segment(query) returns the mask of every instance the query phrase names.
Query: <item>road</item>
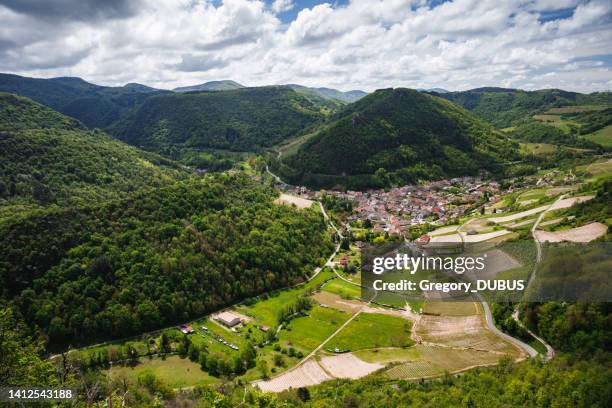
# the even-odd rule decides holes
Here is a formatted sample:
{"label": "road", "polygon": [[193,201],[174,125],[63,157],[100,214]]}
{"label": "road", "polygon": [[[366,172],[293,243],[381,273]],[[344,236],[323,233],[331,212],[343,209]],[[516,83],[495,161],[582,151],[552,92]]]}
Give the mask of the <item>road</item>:
{"label": "road", "polygon": [[[495,325],[490,308],[489,304],[484,299],[480,293],[476,293],[476,295],[482,304],[485,316],[485,321],[488,328],[494,333],[515,345],[524,350],[530,357],[534,357],[538,355],[538,352],[532,347],[526,343],[521,340],[511,336],[503,332]],[[464,238],[461,230],[467,223],[471,221],[471,217],[457,228],[457,233],[461,238],[462,243],[464,243]]]}
{"label": "road", "polygon": [[[542,258],[542,244],[538,238],[536,232],[537,228],[545,216],[556,203],[565,198],[565,195],[560,195],[547,209],[540,213],[540,214],[531,228],[531,234],[536,246],[536,261],[525,290],[530,286],[536,275],[537,267]],[[556,351],[545,340],[538,336],[526,327],[519,318],[519,311],[517,305],[512,314],[512,318],[516,321],[518,325],[526,331],[533,337],[544,345],[547,350],[545,358],[546,361],[550,361],[554,356]]]}

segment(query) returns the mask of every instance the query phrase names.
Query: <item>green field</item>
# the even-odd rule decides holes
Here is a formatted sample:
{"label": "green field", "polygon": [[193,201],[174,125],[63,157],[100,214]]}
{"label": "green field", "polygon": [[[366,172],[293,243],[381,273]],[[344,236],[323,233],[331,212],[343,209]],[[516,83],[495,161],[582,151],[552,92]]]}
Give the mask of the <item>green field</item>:
{"label": "green field", "polygon": [[166,383],[173,388],[177,388],[210,384],[219,380],[201,370],[199,365],[190,361],[189,359],[184,359],[177,356],[170,356],[164,360],[157,358],[150,359],[144,358],[140,359],[140,363],[132,367],[128,366],[123,366],[113,367],[105,372],[112,378],[116,378],[121,376],[125,376],[132,381],[135,382],[140,374],[147,372],[153,373],[156,377]]}
{"label": "green field", "polygon": [[586,139],[604,146],[608,147],[612,147],[612,125],[608,125],[608,126],[588,135],[582,136]]}
{"label": "green field", "polygon": [[343,298],[348,299],[361,299],[361,287],[347,282],[343,280],[339,279],[335,279],[328,282],[323,286],[322,290],[339,295]]}
{"label": "green field", "polygon": [[315,278],[304,285],[298,287],[293,289],[277,292],[252,304],[248,305],[240,305],[235,309],[253,318],[257,324],[261,325],[276,326],[277,322],[278,311],[287,304],[292,302],[300,295],[320,284],[334,275],[332,271],[322,270]]}
{"label": "green field", "polygon": [[410,330],[412,326],[412,322],[404,318],[374,313],[362,313],[352,321],[329,342],[325,347],[327,349],[355,350],[385,347],[406,347],[412,345],[413,341],[410,338]]}
{"label": "green field", "polygon": [[525,154],[542,155],[551,154],[556,152],[560,148],[557,146],[552,144],[540,143],[520,143],[520,148],[521,152]]}
{"label": "green field", "polygon": [[306,354],[312,351],[344,323],[350,317],[349,313],[344,312],[331,308],[324,308],[320,306],[315,306],[308,312],[309,316],[295,318],[284,328],[279,332],[279,341],[282,347],[292,347]]}
{"label": "green field", "polygon": [[357,357],[367,362],[374,363],[388,363],[398,361],[409,361],[418,359],[421,356],[416,347],[411,347],[407,348],[392,348],[368,350],[359,350],[353,353]]}

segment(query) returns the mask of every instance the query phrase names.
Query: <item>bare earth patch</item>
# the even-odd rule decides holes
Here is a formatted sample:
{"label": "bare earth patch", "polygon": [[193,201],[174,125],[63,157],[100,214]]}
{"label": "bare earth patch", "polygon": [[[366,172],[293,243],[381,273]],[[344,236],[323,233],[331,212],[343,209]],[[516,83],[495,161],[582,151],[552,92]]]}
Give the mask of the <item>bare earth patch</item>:
{"label": "bare earth patch", "polygon": [[295,196],[283,193],[282,193],[279,198],[273,202],[277,204],[288,205],[294,205],[301,209],[305,208],[309,208],[314,202],[314,201]]}
{"label": "bare earth patch", "polygon": [[551,206],[550,211],[555,210],[568,208],[574,205],[574,204],[581,203],[587,201],[588,201],[594,198],[594,195],[589,195],[587,196],[580,196],[563,199],[558,201]]}
{"label": "bare earth patch", "polygon": [[566,192],[574,190],[574,187],[554,187],[556,188],[551,188],[547,190],[546,190],[545,194],[549,197],[557,195],[557,194],[566,193]]}
{"label": "bare earth patch", "polygon": [[461,243],[462,241],[460,236],[457,232],[453,234],[437,236],[432,237],[430,241],[432,243]]}
{"label": "bare earth patch", "polygon": [[519,261],[504,251],[499,249],[493,249],[484,253],[486,256],[486,268],[482,271],[469,270],[464,274],[472,280],[479,279],[493,279],[498,273],[523,266]]}
{"label": "bare earth patch", "polygon": [[567,230],[552,232],[538,230],[535,233],[539,241],[543,242],[545,241],[552,242],[571,241],[569,242],[584,243],[589,242],[606,234],[608,227],[604,224],[598,222],[594,222],[583,226]]}
{"label": "bare earth patch", "polygon": [[450,226],[446,227],[442,227],[428,233],[429,236],[432,237],[439,235],[450,234],[448,233],[456,232],[459,226]]}
{"label": "bare earth patch", "polygon": [[463,233],[464,242],[468,243],[472,243],[483,242],[488,240],[506,235],[512,232],[504,229],[504,230],[495,231],[487,233],[478,234],[472,235],[468,235]]}
{"label": "bare earth patch", "polygon": [[521,353],[516,347],[508,343],[486,328],[483,315],[463,316],[439,316],[423,315],[414,329],[415,335],[419,337],[425,345],[437,345],[441,347],[478,350],[497,353],[505,353],[516,357]]}
{"label": "bare earth patch", "polygon": [[506,216],[488,218],[488,220],[497,223],[502,223],[511,221],[522,218],[539,213],[547,209],[549,207],[545,205],[532,209]]}
{"label": "bare earth patch", "polygon": [[355,379],[363,377],[385,366],[383,364],[375,363],[368,363],[349,353],[332,356],[325,356],[321,358],[320,363],[325,370],[335,377],[340,378],[346,378]]}
{"label": "bare earth patch", "polygon": [[311,358],[300,366],[292,370],[286,372],[275,378],[266,381],[262,380],[254,382],[253,385],[258,386],[262,391],[271,392],[280,392],[287,389],[314,385],[319,384],[325,381],[333,379],[333,377],[329,376],[314,359]]}
{"label": "bare earth patch", "polygon": [[320,304],[326,306],[330,307],[347,312],[355,312],[361,308],[364,304],[363,302],[356,300],[348,300],[344,299],[338,295],[328,292],[324,291],[320,291],[311,296],[312,298]]}

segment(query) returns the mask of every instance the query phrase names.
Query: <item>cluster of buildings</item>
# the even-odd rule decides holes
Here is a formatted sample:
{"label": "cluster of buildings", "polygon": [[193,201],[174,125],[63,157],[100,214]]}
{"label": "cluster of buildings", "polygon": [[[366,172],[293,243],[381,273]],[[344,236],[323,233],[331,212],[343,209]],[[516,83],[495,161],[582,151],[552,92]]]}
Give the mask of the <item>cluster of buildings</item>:
{"label": "cluster of buildings", "polygon": [[444,224],[450,219],[463,215],[466,211],[474,209],[484,204],[491,205],[500,200],[501,190],[499,183],[492,181],[485,181],[479,177],[471,177],[467,176],[387,189],[371,190],[362,192],[356,191],[320,191],[314,192],[302,187],[291,187],[290,193],[315,200],[325,193],[353,202],[354,214],[349,217],[349,221],[360,220],[364,222],[369,219],[373,232],[384,231],[390,234],[402,235],[408,227],[426,222],[437,224]]}

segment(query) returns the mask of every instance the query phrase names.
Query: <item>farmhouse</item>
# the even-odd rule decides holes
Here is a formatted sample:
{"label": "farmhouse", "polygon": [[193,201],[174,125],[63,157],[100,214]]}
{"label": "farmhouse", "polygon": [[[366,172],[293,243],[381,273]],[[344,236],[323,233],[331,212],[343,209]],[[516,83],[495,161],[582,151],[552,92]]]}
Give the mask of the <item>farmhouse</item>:
{"label": "farmhouse", "polygon": [[189,334],[194,333],[194,330],[192,326],[190,325],[182,325],[178,327],[181,332],[185,334]]}
{"label": "farmhouse", "polygon": [[240,316],[236,314],[229,311],[223,311],[216,316],[216,318],[219,322],[228,327],[231,328],[237,325],[242,322],[241,321]]}

